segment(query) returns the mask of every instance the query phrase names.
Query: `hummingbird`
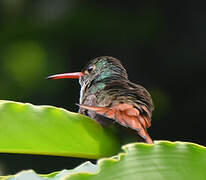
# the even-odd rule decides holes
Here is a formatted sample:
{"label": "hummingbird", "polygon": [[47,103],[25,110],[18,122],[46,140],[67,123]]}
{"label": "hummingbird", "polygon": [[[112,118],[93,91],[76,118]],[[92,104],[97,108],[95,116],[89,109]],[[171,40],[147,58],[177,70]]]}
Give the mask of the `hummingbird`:
{"label": "hummingbird", "polygon": [[145,142],[149,144],[153,144],[153,141],[146,130],[151,126],[151,122],[152,112],[154,108],[153,102],[151,96],[147,90],[143,86],[133,83],[129,81],[127,72],[119,60],[113,57],[109,56],[101,56],[103,57],[98,57],[90,61],[87,66],[83,68],[81,72],[70,73],[66,73],[54,75],[47,77],[47,79],[63,79],[67,78],[78,79],[81,86],[79,102],[79,113],[86,115],[92,118],[104,126],[112,122],[116,122],[125,127],[133,129]]}

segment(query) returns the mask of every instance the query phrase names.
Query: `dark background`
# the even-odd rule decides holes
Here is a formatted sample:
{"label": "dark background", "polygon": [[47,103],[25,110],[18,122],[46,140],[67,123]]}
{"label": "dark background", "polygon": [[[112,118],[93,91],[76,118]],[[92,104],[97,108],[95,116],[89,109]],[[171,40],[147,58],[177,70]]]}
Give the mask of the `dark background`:
{"label": "dark background", "polygon": [[[75,104],[78,100],[79,92],[79,81],[73,80],[45,81],[45,77],[52,74],[67,72],[78,71],[91,59],[100,56],[107,55],[119,58],[128,71],[130,80],[146,87],[152,94],[156,108],[153,117],[152,126],[149,131],[154,140],[188,141],[206,145],[204,119],[204,114],[206,105],[205,90],[205,59],[206,25],[205,21],[206,17],[204,2],[190,0],[186,1],[175,0],[171,1],[100,1],[66,0],[18,0],[14,1],[8,0],[1,0],[0,7],[0,99],[32,103],[38,105],[46,104],[65,108],[71,111],[77,111]],[[40,156],[0,154],[0,174],[12,174],[24,169],[33,169],[40,173],[48,173],[66,168],[70,169],[85,161],[84,159]]]}

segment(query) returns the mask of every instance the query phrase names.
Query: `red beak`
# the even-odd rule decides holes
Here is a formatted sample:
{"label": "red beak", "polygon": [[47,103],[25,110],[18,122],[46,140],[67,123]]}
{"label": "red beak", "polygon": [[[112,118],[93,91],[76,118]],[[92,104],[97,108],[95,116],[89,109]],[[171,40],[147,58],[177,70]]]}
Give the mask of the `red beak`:
{"label": "red beak", "polygon": [[81,72],[76,72],[72,73],[66,73],[54,75],[48,77],[45,79],[67,79],[65,78],[74,79],[78,79],[82,76],[85,75]]}

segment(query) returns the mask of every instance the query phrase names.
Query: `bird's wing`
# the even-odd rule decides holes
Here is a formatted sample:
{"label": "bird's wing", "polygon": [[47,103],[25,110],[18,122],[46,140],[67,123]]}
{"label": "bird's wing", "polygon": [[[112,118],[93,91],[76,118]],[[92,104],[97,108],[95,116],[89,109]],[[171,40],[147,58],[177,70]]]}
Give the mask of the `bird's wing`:
{"label": "bird's wing", "polygon": [[152,144],[154,143],[148,134],[146,128],[150,127],[151,124],[150,119],[150,118],[145,115],[141,114],[139,110],[132,105],[130,104],[125,103],[121,103],[121,104],[114,105],[111,107],[99,107],[83,105],[78,105],[82,108],[84,108],[88,110],[94,111],[98,114],[99,114],[108,118],[114,119],[117,122],[126,127],[129,127],[137,131],[138,133],[147,143]]}

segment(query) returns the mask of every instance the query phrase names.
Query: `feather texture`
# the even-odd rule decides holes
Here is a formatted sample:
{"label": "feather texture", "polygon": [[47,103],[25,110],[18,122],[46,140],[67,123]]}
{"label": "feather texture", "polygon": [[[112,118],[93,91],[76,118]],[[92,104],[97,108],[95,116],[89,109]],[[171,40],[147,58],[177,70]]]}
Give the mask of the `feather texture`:
{"label": "feather texture", "polygon": [[148,143],[152,144],[153,142],[148,133],[147,132],[147,128],[151,127],[151,122],[152,112],[154,108],[152,99],[149,93],[145,88],[140,85],[135,84],[129,81],[126,71],[121,64],[119,60],[108,56],[103,56],[105,57],[100,57],[93,60],[81,72],[87,71],[87,68],[93,66],[95,70],[89,73],[85,73],[85,76],[80,77],[80,82],[82,89],[81,88],[80,107],[79,112],[83,114],[87,115],[101,123],[103,125],[110,123],[114,120],[123,126],[136,130],[141,137]]}

